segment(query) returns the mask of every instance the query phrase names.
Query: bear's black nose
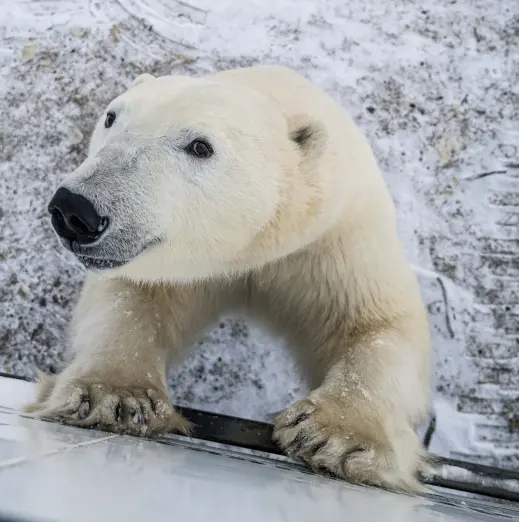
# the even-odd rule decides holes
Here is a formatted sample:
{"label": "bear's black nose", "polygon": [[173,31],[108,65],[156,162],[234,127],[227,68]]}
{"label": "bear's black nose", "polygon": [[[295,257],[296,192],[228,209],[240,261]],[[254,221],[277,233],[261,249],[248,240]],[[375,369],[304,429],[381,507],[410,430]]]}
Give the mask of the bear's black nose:
{"label": "bear's black nose", "polygon": [[57,190],[48,207],[48,210],[52,217],[52,224],[58,235],[65,239],[83,244],[91,243],[98,239],[106,229],[108,225],[108,219],[99,215],[91,202],[82,195],[76,194],[65,188],[62,187]]}

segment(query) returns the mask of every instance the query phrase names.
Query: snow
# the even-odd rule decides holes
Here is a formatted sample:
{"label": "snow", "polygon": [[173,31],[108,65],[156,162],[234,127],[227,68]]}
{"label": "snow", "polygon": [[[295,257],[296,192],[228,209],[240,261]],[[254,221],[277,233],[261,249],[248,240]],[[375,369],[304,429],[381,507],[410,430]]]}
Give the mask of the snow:
{"label": "snow", "polygon": [[[400,230],[409,258],[419,277],[430,315],[434,354],[437,426],[430,449],[444,455],[506,466],[519,465],[519,195],[519,66],[519,5],[516,0],[438,0],[433,3],[340,0],[230,1],[112,0],[0,1],[0,225],[0,368],[30,376],[34,364],[51,371],[57,368],[66,342],[65,330],[84,272],[56,243],[46,215],[46,204],[59,181],[82,161],[93,122],[108,101],[126,87],[139,72],[197,74],[255,63],[280,62],[298,69],[332,94],[352,115],[368,136],[397,204]],[[171,398],[184,405],[260,419],[304,395],[306,389],[282,343],[240,320],[231,317],[206,335],[183,365],[171,375]]]}

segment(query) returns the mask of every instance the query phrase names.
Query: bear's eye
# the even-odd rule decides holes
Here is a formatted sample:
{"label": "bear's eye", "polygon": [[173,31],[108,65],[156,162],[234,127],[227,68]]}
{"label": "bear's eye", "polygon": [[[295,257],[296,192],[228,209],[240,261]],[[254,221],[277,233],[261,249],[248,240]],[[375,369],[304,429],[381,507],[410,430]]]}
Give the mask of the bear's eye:
{"label": "bear's eye", "polygon": [[116,115],[114,111],[109,111],[106,116],[105,122],[104,124],[105,128],[110,128],[114,123],[116,119]]}
{"label": "bear's eye", "polygon": [[184,149],[188,154],[202,158],[208,158],[213,154],[213,150],[210,144],[202,140],[197,139],[193,141]]}

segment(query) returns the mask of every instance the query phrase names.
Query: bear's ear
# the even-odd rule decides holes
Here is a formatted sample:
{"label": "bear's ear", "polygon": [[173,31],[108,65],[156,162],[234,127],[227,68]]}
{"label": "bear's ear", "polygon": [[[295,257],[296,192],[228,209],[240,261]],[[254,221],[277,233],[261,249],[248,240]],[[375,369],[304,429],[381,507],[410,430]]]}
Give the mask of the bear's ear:
{"label": "bear's ear", "polygon": [[311,119],[305,115],[297,115],[289,118],[289,137],[297,146],[306,157],[311,157],[315,159],[320,156],[324,149],[327,138],[326,128],[319,122]]}
{"label": "bear's ear", "polygon": [[143,73],[135,78],[129,88],[133,88],[138,85],[145,82],[155,79],[156,78],[152,75],[147,73]]}

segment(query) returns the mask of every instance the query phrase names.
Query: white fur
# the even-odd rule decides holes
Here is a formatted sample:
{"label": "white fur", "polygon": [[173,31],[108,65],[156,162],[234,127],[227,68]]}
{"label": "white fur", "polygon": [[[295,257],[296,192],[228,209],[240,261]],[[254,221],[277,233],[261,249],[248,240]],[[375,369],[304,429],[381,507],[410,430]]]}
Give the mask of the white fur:
{"label": "white fur", "polygon": [[[202,78],[140,76],[128,90],[109,105],[118,115],[113,128],[103,128],[104,114],[94,132],[87,161],[64,183],[69,189],[83,194],[113,217],[114,227],[96,248],[126,252],[128,262],[121,267],[88,276],[72,325],[70,363],[55,379],[44,377],[37,401],[28,410],[70,423],[140,434],[189,429],[186,422],[167,403],[166,376],[172,360],[181,360],[186,347],[223,313],[242,308],[285,335],[313,388],[308,398],[293,405],[275,419],[275,438],[289,454],[303,458],[315,469],[322,467],[346,479],[398,489],[418,489],[416,474],[422,465],[422,448],[413,428],[428,410],[429,370],[429,336],[427,319],[415,276],[407,263],[397,234],[394,207],[367,141],[345,112],[326,94],[288,68],[265,66],[223,72]],[[208,160],[190,158],[179,146],[202,133],[216,150]],[[159,237],[162,242],[132,257],[149,237]],[[308,126],[308,138],[299,143],[290,138]],[[139,233],[124,237],[126,227]]]}

